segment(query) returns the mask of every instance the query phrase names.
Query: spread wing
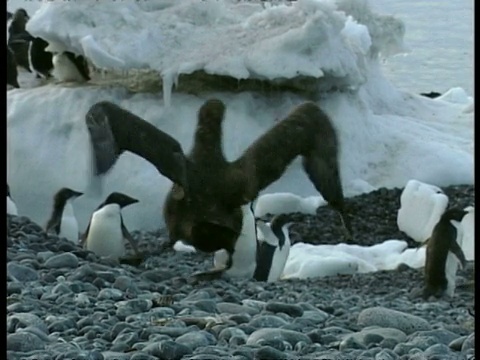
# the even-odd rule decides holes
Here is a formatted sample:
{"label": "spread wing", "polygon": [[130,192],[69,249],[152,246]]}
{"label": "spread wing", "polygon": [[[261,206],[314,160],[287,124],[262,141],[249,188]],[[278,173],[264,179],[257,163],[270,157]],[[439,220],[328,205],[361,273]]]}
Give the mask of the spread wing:
{"label": "spread wing", "polygon": [[350,222],[344,211],[344,196],[340,177],[338,161],[338,143],[336,131],[329,117],[315,104],[311,102],[305,102],[297,107],[284,119],[276,124],[247,148],[240,158],[233,162],[229,174],[229,185],[234,183],[226,200],[229,206],[241,206],[251,201],[258,196],[259,192],[280,178],[294,159],[298,156],[302,156],[303,169],[317,190],[332,207],[339,212],[347,237],[351,238],[351,227]]}
{"label": "spread wing", "polygon": [[113,166],[120,155],[125,151],[129,151],[145,159],[155,166],[160,173],[185,189],[187,188],[187,160],[179,143],[172,137],[141,118],[111,102],[103,101],[95,104],[89,109],[86,115],[86,122],[88,129],[93,156],[94,175],[99,176],[107,173]]}
{"label": "spread wing", "polygon": [[313,184],[326,200],[343,200],[343,194],[338,174],[337,151],[337,140],[335,131],[328,116],[314,103],[307,102],[295,108],[288,116],[262,135],[246,149],[242,156],[232,163],[232,173],[244,173],[243,182],[242,197],[237,197],[234,205],[242,205],[253,200],[259,192],[280,178],[294,159],[299,156],[303,157],[303,167]]}

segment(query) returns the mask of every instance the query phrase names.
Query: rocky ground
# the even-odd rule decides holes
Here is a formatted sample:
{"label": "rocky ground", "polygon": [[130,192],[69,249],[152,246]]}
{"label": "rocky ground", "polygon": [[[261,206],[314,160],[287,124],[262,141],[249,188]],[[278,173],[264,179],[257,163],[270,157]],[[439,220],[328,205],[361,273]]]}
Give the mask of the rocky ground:
{"label": "rocky ground", "polygon": [[[425,302],[413,294],[422,286],[423,276],[421,269],[402,268],[392,271],[304,280],[285,280],[274,283],[225,279],[208,282],[195,281],[190,276],[193,272],[211,267],[212,258],[204,254],[177,253],[167,247],[163,231],[133,233],[149,256],[139,267],[103,260],[64,239],[45,234],[39,226],[26,218],[7,216],[7,359],[49,359],[132,359],[233,359],[237,360],[264,359],[373,359],[377,360],[404,359],[474,359],[474,267],[472,263],[458,273],[455,298]],[[351,213],[355,242],[364,245],[377,243],[394,238],[407,240],[412,247],[417,244],[397,230],[396,219],[401,189],[381,190],[347,199],[347,207]],[[319,208],[316,216],[291,214],[296,223],[291,230],[292,240],[326,244],[335,243],[341,231],[338,216],[328,208]],[[450,199],[450,206],[466,206],[474,203],[474,187],[458,186],[444,189]]]}

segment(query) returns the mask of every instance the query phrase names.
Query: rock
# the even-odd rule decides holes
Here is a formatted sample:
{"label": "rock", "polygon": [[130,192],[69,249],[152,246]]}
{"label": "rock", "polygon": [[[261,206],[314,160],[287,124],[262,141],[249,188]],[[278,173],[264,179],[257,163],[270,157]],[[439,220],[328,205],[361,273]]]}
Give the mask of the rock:
{"label": "rock", "polygon": [[288,360],[289,356],[282,351],[280,351],[270,346],[263,346],[255,352],[255,359],[262,360],[272,359],[279,360]]}
{"label": "rock", "polygon": [[[397,329],[391,328],[369,327],[370,328],[365,328],[359,332],[354,333],[346,335],[343,339],[340,344],[340,350],[353,347],[345,347],[349,344],[353,345],[356,343],[362,345],[365,349],[371,344],[379,344],[386,339],[390,339],[397,343],[406,342],[407,336],[403,332]],[[353,342],[349,339],[354,338]],[[345,343],[349,341],[349,343]]]}
{"label": "rock", "polygon": [[375,360],[395,360],[399,358],[397,354],[395,354],[392,350],[388,349],[382,349],[382,350],[378,352],[375,356]]}
{"label": "rock", "polygon": [[53,256],[47,259],[44,264],[44,267],[49,269],[60,268],[77,268],[79,263],[78,259],[74,254],[70,253],[66,252],[68,253],[63,253],[56,255]]}
{"label": "rock", "polygon": [[455,351],[461,351],[463,344],[467,338],[467,336],[462,336],[458,337],[449,343],[449,348]]}
{"label": "rock", "polygon": [[44,333],[48,333],[48,328],[44,321],[37,316],[33,314],[29,313],[18,313],[8,316],[7,317],[7,332],[13,333],[19,328],[24,328],[32,326],[37,328]]}
{"label": "rock", "polygon": [[269,315],[261,315],[255,317],[250,321],[249,325],[257,329],[264,328],[278,328],[280,327],[288,324],[288,322],[277,316]]}
{"label": "rock", "polygon": [[291,304],[282,303],[280,302],[271,301],[266,304],[265,310],[275,313],[284,313],[292,317],[298,317],[302,316],[304,311],[300,306]]}
{"label": "rock", "polygon": [[461,352],[464,353],[471,349],[475,349],[475,333],[471,333],[463,343],[462,345]]}
{"label": "rock", "polygon": [[424,355],[429,359],[435,355],[451,355],[453,356],[455,354],[447,345],[443,344],[436,344],[429,347],[425,350]]}
{"label": "rock", "polygon": [[177,338],[176,341],[178,343],[186,346],[193,350],[197,349],[196,348],[215,344],[216,340],[214,336],[208,332],[203,330],[199,330],[201,331],[190,332],[183,335]]}
{"label": "rock", "polygon": [[35,335],[29,332],[18,332],[16,333],[7,335],[7,350],[19,352],[31,352],[29,351],[44,349],[45,345],[45,342]]}
{"label": "rock", "polygon": [[246,345],[256,345],[260,342],[263,341],[266,346],[269,341],[275,340],[286,341],[293,347],[299,342],[302,341],[310,345],[312,342],[309,337],[304,334],[297,332],[289,330],[274,328],[265,328],[254,331],[248,338]]}
{"label": "rock", "polygon": [[19,264],[15,262],[8,262],[7,267],[7,276],[18,282],[24,282],[35,281],[39,279],[38,272],[30,267]]}
{"label": "rock", "polygon": [[122,291],[114,288],[107,288],[100,290],[98,294],[97,295],[97,299],[100,300],[109,300],[118,301],[124,298],[124,295]]}
{"label": "rock", "polygon": [[418,331],[430,330],[431,328],[430,324],[424,319],[420,317],[395,310],[389,309],[382,307],[372,307],[361,311],[358,317],[357,324],[362,327],[377,326],[387,328],[394,328],[402,331],[408,335]]}
{"label": "rock", "polygon": [[192,353],[192,351],[189,347],[177,342],[169,340],[158,342],[147,345],[142,351],[148,354],[156,357],[162,360],[179,360],[183,358],[183,357]]}
{"label": "rock", "polygon": [[250,315],[255,315],[261,312],[257,309],[249,306],[232,303],[224,302],[219,302],[221,303],[217,303],[217,308],[220,313],[225,314],[242,314],[246,313]]}

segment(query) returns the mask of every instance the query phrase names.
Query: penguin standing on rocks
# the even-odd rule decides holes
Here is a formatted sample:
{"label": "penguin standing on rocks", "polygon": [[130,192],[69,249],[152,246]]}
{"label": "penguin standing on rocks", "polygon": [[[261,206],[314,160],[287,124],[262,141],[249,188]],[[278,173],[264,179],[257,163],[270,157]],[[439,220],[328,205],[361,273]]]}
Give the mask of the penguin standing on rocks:
{"label": "penguin standing on rocks", "polygon": [[53,76],[62,82],[85,82],[90,80],[88,64],[85,58],[81,55],[76,55],[69,51],[63,51],[54,54],[52,59],[53,63]]}
{"label": "penguin standing on rocks", "polygon": [[140,255],[135,241],[125,226],[121,212],[121,209],[129,205],[139,202],[139,200],[118,192],[112,192],[106,199],[93,213],[87,228],[81,239],[81,244],[88,250],[94,252],[97,256],[110,258],[114,260],[119,260],[124,256],[126,251],[123,239],[127,239],[138,257]]}
{"label": "penguin standing on rocks", "polygon": [[18,216],[18,212],[17,207],[15,203],[11,197],[10,190],[9,191],[9,186],[7,183],[7,214],[14,215]]}
{"label": "penguin standing on rocks", "polygon": [[269,225],[262,219],[256,219],[256,223],[262,234],[258,238],[256,262],[256,269],[253,277],[258,281],[265,281],[272,282],[280,279],[290,252],[291,243],[288,230],[293,223],[287,214],[279,214],[273,218]]}
{"label": "penguin standing on rocks", "polygon": [[12,20],[8,28],[8,39],[7,44],[10,48],[15,56],[16,64],[21,67],[25,69],[29,72],[31,72],[29,61],[29,49],[30,43],[33,38],[26,30],[26,24],[29,19],[28,13],[22,8],[17,9],[13,15]]}
{"label": "penguin standing on rocks", "polygon": [[61,188],[54,196],[54,200],[53,209],[50,218],[47,223],[45,229],[47,233],[50,232],[57,234],[59,237],[63,237],[75,243],[77,243],[79,239],[79,235],[78,224],[74,212],[72,203],[75,199],[84,194],[81,192],[75,191],[69,188]]}
{"label": "penguin standing on rocks", "polygon": [[436,297],[440,297],[445,293],[449,296],[453,296],[455,285],[455,278],[459,261],[464,268],[466,264],[466,259],[459,243],[463,235],[461,231],[460,223],[463,218],[468,212],[464,210],[456,209],[449,209],[444,212],[439,221],[435,226],[427,245],[425,268],[425,284],[423,292],[423,298],[427,299],[432,295]]}

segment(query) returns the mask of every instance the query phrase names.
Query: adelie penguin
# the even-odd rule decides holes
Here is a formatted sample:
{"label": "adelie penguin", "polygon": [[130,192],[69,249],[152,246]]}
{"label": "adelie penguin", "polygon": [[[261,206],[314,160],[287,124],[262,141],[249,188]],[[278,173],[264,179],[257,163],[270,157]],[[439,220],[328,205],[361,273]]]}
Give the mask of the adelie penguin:
{"label": "adelie penguin", "polygon": [[445,294],[452,297],[455,289],[455,279],[459,261],[464,268],[467,263],[464,254],[458,241],[462,236],[460,223],[463,218],[468,212],[460,209],[449,209],[444,212],[439,221],[433,229],[432,234],[427,244],[425,268],[425,283],[423,293],[423,298],[427,300],[430,296],[439,297]]}
{"label": "adelie penguin", "polygon": [[12,51],[14,55],[16,63],[18,66],[22,67],[29,72],[31,72],[29,61],[29,45],[33,37],[26,31],[26,24],[30,18],[24,9],[20,8],[15,11],[12,18],[11,22],[8,28],[8,38],[7,45]]}
{"label": "adelie penguin", "polygon": [[66,187],[59,190],[54,196],[53,211],[52,209],[51,215],[45,227],[45,231],[48,233],[53,233],[61,237],[65,238],[74,243],[78,243],[79,237],[79,232],[78,223],[75,216],[72,202],[79,196],[84,194]]}
{"label": "adelie penguin", "polygon": [[48,42],[43,39],[38,37],[34,37],[30,43],[29,52],[29,60],[31,68],[36,74],[37,78],[43,77],[43,78],[47,79],[51,77],[51,73],[54,67],[53,62],[53,56],[51,52],[45,51],[48,46]]}
{"label": "adelie penguin", "polygon": [[[223,274],[221,269],[226,269],[225,274],[230,277],[247,279],[252,278],[258,281],[264,281],[273,282],[280,279],[286,264],[290,250],[291,243],[289,236],[288,229],[293,223],[287,214],[280,214],[274,217],[268,224],[266,220],[259,218],[255,218],[253,210],[247,204],[242,207],[243,220],[242,231],[235,244],[233,255],[230,260],[227,252],[224,250],[217,251],[214,256],[214,270],[203,272],[195,273],[194,276],[204,279],[210,280]],[[231,260],[231,265],[226,264]]]}
{"label": "adelie penguin", "polygon": [[338,163],[339,142],[331,120],[315,103],[307,102],[299,105],[284,119],[278,122],[246,149],[239,158],[231,162],[226,160],[222,147],[222,126],[226,107],[219,99],[212,99],[205,102],[199,109],[193,147],[189,154],[185,156],[179,142],[145,121],[111,103],[104,101],[93,105],[87,113],[86,120],[96,165],[94,173],[100,175],[107,174],[123,151],[130,151],[142,157],[157,167],[158,171],[174,183],[164,203],[164,216],[172,245],[178,240],[184,240],[199,250],[209,252],[225,249],[231,256],[242,227],[242,206],[248,204],[258,196],[259,192],[280,178],[292,161],[300,155],[303,159],[303,167],[310,180],[323,197],[341,216],[347,239],[351,239],[351,227],[344,205],[344,199]]}
{"label": "adelie penguin", "polygon": [[18,216],[18,210],[16,205],[11,196],[9,186],[7,183],[7,200],[6,198],[7,206],[7,214],[14,215]]}
{"label": "adelie penguin", "polygon": [[273,218],[268,225],[263,219],[257,219],[256,223],[263,236],[258,236],[258,240],[256,262],[256,268],[253,278],[258,281],[266,281],[271,282],[276,281],[281,278],[290,252],[291,243],[289,235],[289,228],[293,223],[287,214],[279,214]]}
{"label": "adelie penguin", "polygon": [[81,245],[88,250],[93,252],[98,256],[118,260],[125,256],[126,248],[125,250],[124,239],[129,241],[136,255],[140,257],[136,242],[131,235],[125,226],[121,212],[122,209],[132,204],[138,203],[140,201],[127,195],[117,192],[112,192],[98,207],[93,213],[87,228],[80,241]]}

